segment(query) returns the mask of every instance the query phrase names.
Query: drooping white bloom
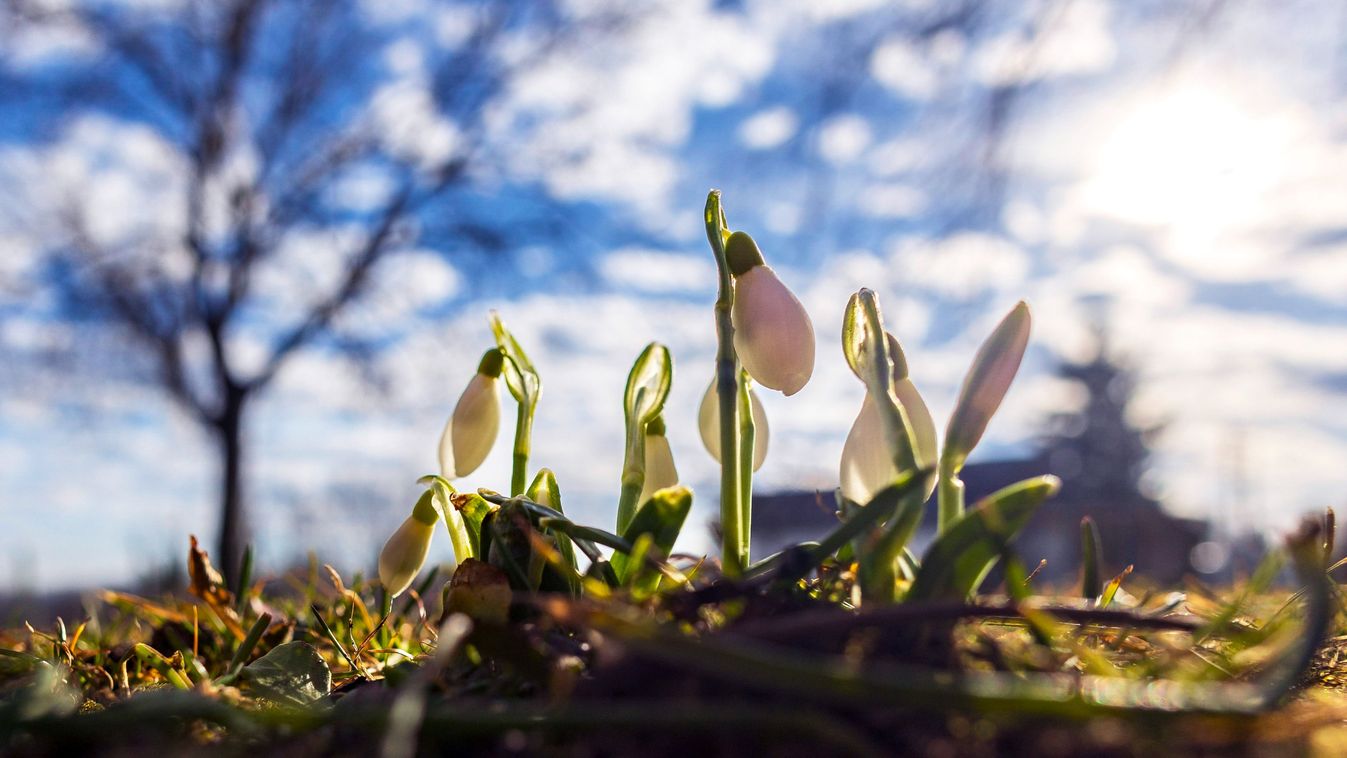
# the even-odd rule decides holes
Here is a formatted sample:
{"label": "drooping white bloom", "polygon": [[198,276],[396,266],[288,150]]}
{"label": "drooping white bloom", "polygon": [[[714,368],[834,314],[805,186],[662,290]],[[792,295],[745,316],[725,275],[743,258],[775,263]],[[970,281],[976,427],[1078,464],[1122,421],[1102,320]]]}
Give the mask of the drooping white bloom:
{"label": "drooping white bloom", "polygon": [[[720,427],[720,411],[715,379],[713,379],[701,401],[698,414],[698,426],[704,446],[717,462],[721,462]],[[759,470],[763,464],[767,455],[769,440],[769,426],[765,411],[755,391],[750,386],[749,391],[752,419],[755,427],[754,440],[753,471]]]}
{"label": "drooping white bloom", "polygon": [[653,496],[656,491],[678,485],[679,479],[671,449],[663,428],[662,422],[658,422],[658,426],[652,422],[647,428],[644,444],[644,481],[641,492],[637,500],[638,505],[643,504]]}
{"label": "drooping white bloom", "polygon": [[488,455],[497,437],[500,424],[500,407],[498,383],[502,360],[498,351],[490,350],[483,358],[478,369],[461,396],[441,435],[438,452],[442,475],[448,480],[469,475],[479,467]]}
{"label": "drooping white bloom", "polygon": [[[850,500],[865,505],[879,492],[893,484],[899,473],[893,461],[893,455],[884,439],[882,422],[877,403],[867,391],[860,411],[845,441],[840,464],[840,482],[842,494]],[[937,457],[936,429],[930,412],[911,380],[905,377],[894,381],[894,391],[911,424],[915,439],[915,457],[919,467],[933,466]]]}
{"label": "drooping white bloom", "polygon": [[386,542],[380,554],[378,565],[380,581],[390,596],[396,597],[408,588],[426,560],[438,515],[431,502],[432,494],[428,491],[418,502],[411,516],[406,519]]}
{"label": "drooping white bloom", "polygon": [[734,347],[744,367],[755,380],[766,387],[780,391],[789,396],[799,391],[811,378],[815,357],[815,337],[812,322],[800,301],[781,281],[773,270],[764,264],[760,253],[749,235],[736,231],[726,243],[726,255],[735,277],[734,297],[731,315],[734,331]]}

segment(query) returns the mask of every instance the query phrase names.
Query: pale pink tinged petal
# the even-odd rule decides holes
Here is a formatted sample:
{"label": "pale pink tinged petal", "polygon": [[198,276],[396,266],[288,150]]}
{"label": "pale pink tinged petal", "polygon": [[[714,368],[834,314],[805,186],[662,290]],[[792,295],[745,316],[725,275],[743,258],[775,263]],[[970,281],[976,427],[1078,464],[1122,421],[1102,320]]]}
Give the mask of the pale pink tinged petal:
{"label": "pale pink tinged petal", "polygon": [[964,382],[960,395],[946,431],[945,452],[949,464],[960,465],[981,439],[991,418],[1002,402],[1017,372],[1026,349],[1031,326],[1031,318],[1028,305],[1021,301],[1001,322],[981,347]]}
{"label": "pale pink tinged petal", "polygon": [[732,312],[735,348],[745,368],[754,379],[765,387],[781,391],[787,396],[795,394],[808,382],[814,367],[815,339],[812,323],[802,304],[767,265],[758,265],[737,277]]}

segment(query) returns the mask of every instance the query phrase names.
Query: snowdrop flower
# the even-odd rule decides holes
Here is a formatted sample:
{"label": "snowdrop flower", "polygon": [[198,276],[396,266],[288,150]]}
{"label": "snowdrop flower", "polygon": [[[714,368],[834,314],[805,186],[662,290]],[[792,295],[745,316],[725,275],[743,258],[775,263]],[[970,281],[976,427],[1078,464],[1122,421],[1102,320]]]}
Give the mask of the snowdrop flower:
{"label": "snowdrop flower", "polygon": [[[876,494],[894,483],[899,473],[884,437],[883,426],[877,403],[867,391],[860,411],[845,441],[840,464],[840,482],[842,494],[851,501],[863,505],[869,503]],[[894,380],[894,391],[911,424],[915,439],[915,457],[919,467],[933,466],[937,456],[936,429],[930,412],[911,380],[904,378]]]}
{"label": "snowdrop flower", "polygon": [[1021,300],[1003,319],[981,347],[965,379],[957,402],[946,429],[944,450],[942,463],[952,471],[960,470],[967,456],[979,442],[990,420],[1002,402],[1017,372],[1026,349],[1031,327],[1031,316],[1028,304]]}
{"label": "snowdrop flower", "polygon": [[[721,462],[720,431],[720,411],[715,379],[713,379],[701,401],[698,414],[698,424],[702,440],[707,450],[717,462]],[[769,438],[769,427],[765,411],[755,391],[750,386],[749,394],[754,431],[754,442],[753,471],[759,470],[763,464],[767,455]]]}
{"label": "snowdrop flower", "polygon": [[815,337],[812,323],[802,304],[765,263],[756,243],[744,232],[734,232],[725,243],[726,260],[735,278],[734,298],[731,314],[734,331],[734,347],[744,367],[755,380],[768,388],[778,390],[789,396],[799,391],[811,378],[815,356]]}
{"label": "snowdrop flower", "polygon": [[378,565],[380,581],[391,597],[395,597],[405,591],[419,572],[427,557],[435,525],[440,517],[432,502],[434,490],[428,490],[418,501],[412,513],[386,542],[380,554]]}
{"label": "snowdrop flower", "polygon": [[438,452],[442,475],[449,480],[469,475],[481,465],[490,451],[498,434],[500,422],[500,404],[497,387],[503,364],[503,357],[499,350],[493,348],[483,355],[477,371],[462,394],[440,438]]}
{"label": "snowdrop flower", "polygon": [[665,433],[666,429],[662,417],[657,417],[646,425],[644,445],[644,481],[641,492],[637,500],[638,505],[646,502],[660,489],[676,486],[679,480],[670,446]]}

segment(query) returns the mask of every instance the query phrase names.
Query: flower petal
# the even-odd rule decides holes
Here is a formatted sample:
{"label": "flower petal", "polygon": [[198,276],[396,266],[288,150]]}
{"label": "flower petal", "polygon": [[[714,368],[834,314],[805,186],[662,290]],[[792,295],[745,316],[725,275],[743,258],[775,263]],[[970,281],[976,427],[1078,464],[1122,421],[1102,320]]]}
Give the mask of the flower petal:
{"label": "flower petal", "polygon": [[[845,442],[840,463],[839,480],[843,495],[852,501],[862,505],[869,503],[874,496],[897,480],[899,472],[894,462],[894,453],[887,447],[878,406],[868,392]],[[923,400],[910,379],[902,379],[895,382],[894,390],[913,428],[917,461],[920,466],[934,465],[937,453],[936,434],[933,420]],[[926,495],[935,487],[933,478]]]}
{"label": "flower petal", "polygon": [[645,437],[644,480],[642,490],[637,500],[638,505],[645,503],[658,490],[677,485],[679,480],[673,456],[667,437],[662,434],[649,435]]}
{"label": "flower petal", "polygon": [[966,377],[946,431],[942,464],[956,471],[980,440],[991,418],[1002,402],[1017,372],[1026,348],[1031,326],[1029,306],[1022,300],[998,325],[980,348]]}
{"label": "flower petal", "polygon": [[[721,461],[719,401],[716,391],[716,383],[713,379],[699,406],[698,419],[699,431],[705,448],[717,462]],[[753,471],[758,471],[766,460],[769,442],[769,425],[765,411],[755,391],[750,386],[749,393],[755,432]]]}
{"label": "flower petal", "polygon": [[812,322],[800,301],[780,280],[770,266],[760,265],[752,268],[737,278],[732,313],[735,348],[744,367],[754,379],[766,387],[781,391],[787,396],[795,394],[808,382],[813,372],[815,353],[815,337]]}
{"label": "flower petal", "polygon": [[496,378],[476,373],[460,398],[442,434],[439,445],[439,458],[443,477],[451,479],[469,475],[479,467],[488,455],[497,437],[500,423],[500,406]]}
{"label": "flower petal", "polygon": [[434,522],[428,524],[414,516],[409,516],[383,546],[379,559],[379,570],[380,582],[391,596],[398,596],[407,589],[421,569],[427,557],[434,529]]}

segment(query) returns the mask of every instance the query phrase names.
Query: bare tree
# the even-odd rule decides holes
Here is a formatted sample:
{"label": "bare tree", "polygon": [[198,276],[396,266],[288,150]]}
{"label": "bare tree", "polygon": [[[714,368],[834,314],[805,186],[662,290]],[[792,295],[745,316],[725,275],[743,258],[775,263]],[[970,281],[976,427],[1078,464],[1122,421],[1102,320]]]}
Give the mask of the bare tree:
{"label": "bare tree", "polygon": [[[76,201],[64,206],[49,256],[68,272],[51,280],[65,300],[129,331],[150,362],[163,389],[214,438],[219,458],[219,559],[231,577],[237,569],[245,539],[245,446],[248,410],[294,356],[317,345],[359,351],[359,341],[342,338],[336,325],[343,312],[367,292],[375,267],[412,241],[428,219],[453,218],[455,197],[471,186],[470,170],[482,161],[484,107],[519,67],[535,65],[548,46],[534,35],[530,55],[498,55],[500,42],[523,27],[561,36],[561,24],[543,5],[463,4],[458,18],[469,22],[451,42],[422,64],[427,123],[391,104],[392,120],[371,117],[388,92],[379,73],[389,36],[367,28],[355,3],[332,0],[192,0],[176,6],[144,11],[101,2],[48,7],[28,0],[9,0],[0,13],[0,26],[70,35],[92,42],[94,53],[71,59],[54,72],[27,77],[11,73],[7,108],[46,106],[60,123],[84,113],[104,113],[148,129],[180,155],[185,174],[178,210],[184,221],[171,235],[145,234],[110,245],[90,229],[96,220]],[[243,360],[237,334],[258,304],[257,278],[293,234],[338,229],[346,247],[331,256],[340,273],[330,285],[269,306],[264,355]],[[378,174],[378,200],[354,211],[332,200],[333,189],[359,172]],[[481,247],[482,236],[467,218],[439,227]]]}

